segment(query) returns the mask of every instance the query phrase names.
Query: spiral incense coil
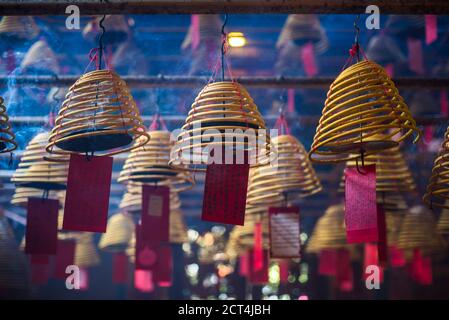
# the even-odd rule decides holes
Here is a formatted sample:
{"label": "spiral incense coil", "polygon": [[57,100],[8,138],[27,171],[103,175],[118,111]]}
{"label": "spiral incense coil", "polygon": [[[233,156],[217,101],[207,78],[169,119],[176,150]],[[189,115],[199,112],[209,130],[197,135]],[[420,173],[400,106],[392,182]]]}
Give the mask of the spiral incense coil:
{"label": "spiral incense coil", "polygon": [[229,260],[234,260],[238,257],[240,253],[244,251],[244,248],[240,246],[238,239],[239,239],[240,233],[240,229],[236,227],[235,227],[230,231],[229,236],[229,238],[225,248],[225,253]]}
{"label": "spiral incense coil", "polygon": [[32,45],[27,52],[24,57],[20,65],[22,72],[32,74],[50,74],[52,75],[59,74],[60,70],[57,57],[53,50],[49,46],[45,40],[39,40]]}
{"label": "spiral incense coil", "polygon": [[[103,36],[102,41],[105,45],[115,45],[126,41],[129,37],[131,33],[130,29],[125,16],[121,15],[107,15],[102,23],[106,31]],[[102,33],[101,29],[99,24],[102,17],[98,17],[88,23],[82,32],[83,38],[89,41],[97,43]]]}
{"label": "spiral incense coil", "polygon": [[449,127],[445,134],[444,140],[441,148],[438,155],[435,160],[433,165],[432,172],[426,191],[425,195],[423,197],[424,202],[431,207],[440,207],[445,209],[449,209],[449,140]]}
{"label": "spiral incense coil", "polygon": [[28,16],[4,16],[0,22],[0,36],[5,37],[10,39],[21,40],[30,40],[36,37],[40,32],[39,28],[32,17]]}
{"label": "spiral incense coil", "polygon": [[187,232],[187,228],[184,221],[182,213],[179,209],[172,209],[170,210],[170,214],[169,235],[170,243],[175,243],[180,244],[188,242]]}
{"label": "spiral incense coil", "polygon": [[8,115],[6,113],[6,108],[3,103],[4,99],[0,96],[0,153],[5,153],[13,151],[17,148],[17,144],[15,140],[15,136],[11,129],[11,124],[10,124]]}
{"label": "spiral incense coil", "polygon": [[317,193],[322,190],[320,182],[307,156],[307,153],[302,144],[294,137],[290,135],[281,135],[272,139],[272,143],[277,151],[277,161],[269,165],[255,168],[251,173],[248,191],[249,204],[271,204],[272,198],[280,195],[286,197],[292,201],[298,198],[303,198]]}
{"label": "spiral incense coil", "polygon": [[[246,150],[249,155],[249,163],[253,166],[267,164],[273,154],[263,119],[251,97],[244,87],[235,82],[226,81],[211,83],[205,86],[195,100],[174,146],[169,164],[181,169],[186,166],[188,170],[197,171],[204,171],[209,158],[209,153],[223,151],[222,154],[232,154],[238,158],[232,163],[238,163],[240,155],[242,156],[241,163],[243,163],[243,155]],[[217,155],[219,161],[223,160]]]}
{"label": "spiral incense coil", "polygon": [[329,45],[328,39],[324,29],[321,25],[317,15],[307,14],[290,14],[287,19],[281,32],[276,44],[276,48],[280,48],[290,41],[297,45],[303,45],[309,42],[313,43],[315,47],[315,51],[320,54],[326,51]]}
{"label": "spiral incense coil", "polygon": [[401,214],[397,212],[391,211],[385,211],[386,225],[387,238],[387,242],[388,246],[396,246],[397,244],[400,231],[401,227],[404,217],[407,214]]}
{"label": "spiral incense coil", "polygon": [[344,207],[341,203],[337,205],[333,205],[328,208],[323,216],[319,218],[315,226],[306,248],[306,252],[311,253],[318,253],[324,249],[332,249],[347,248],[348,246],[346,239],[346,234],[344,220]]}
{"label": "spiral incense coil", "polygon": [[408,210],[408,206],[403,196],[399,194],[383,194],[383,196],[379,197],[378,196],[377,203],[381,204],[384,210],[386,211],[398,213],[404,212]]}
{"label": "spiral incense coil", "polygon": [[[70,88],[60,109],[46,147],[47,152],[52,154],[91,153],[107,156],[129,151],[148,143],[149,137],[146,132],[138,109],[125,82],[114,72],[110,70],[95,70],[81,76]],[[141,143],[131,143],[137,140]],[[139,136],[143,138],[138,140]]]}
{"label": "spiral incense coil", "polygon": [[[44,192],[38,189],[32,188],[17,187],[15,190],[11,200],[11,204],[16,206],[25,207],[26,209],[28,202],[28,198],[41,198],[44,196]],[[46,196],[47,199],[60,200],[65,197],[65,192],[51,191]]]}
{"label": "spiral incense coil", "polygon": [[383,68],[374,62],[365,60],[357,63],[344,70],[331,85],[309,155],[310,159],[315,162],[325,163],[346,161],[359,158],[362,153],[366,155],[377,153],[395,146],[412,134],[416,133],[415,143],[421,134],[406,105],[395,86]]}
{"label": "spiral incense coil", "polygon": [[422,206],[416,206],[411,209],[409,214],[406,214],[402,223],[398,237],[397,244],[399,248],[406,250],[412,250],[417,248],[421,249],[423,253],[428,254],[435,253],[444,248],[444,241],[438,233],[435,219],[433,215],[429,210]]}
{"label": "spiral incense coil", "polygon": [[[376,165],[376,192],[407,192],[416,190],[416,186],[411,172],[398,146],[386,150],[379,153],[370,155],[364,158],[364,165]],[[347,167],[357,167],[357,160],[351,160],[347,162]],[[345,180],[345,176],[343,173],[340,186],[343,186],[344,191]],[[361,166],[360,161],[358,161],[359,166]],[[359,169],[363,172],[363,168]]]}
{"label": "spiral incense coil", "polygon": [[126,248],[127,248],[135,229],[135,225],[131,217],[124,213],[117,213],[109,218],[106,232],[102,234],[98,246],[101,250],[109,252],[125,252]]}
{"label": "spiral incense coil", "polygon": [[[189,172],[177,170],[168,165],[170,158],[170,151],[173,144],[170,138],[170,132],[166,131],[149,131],[148,133],[150,140],[145,146],[134,149],[130,152],[118,179],[118,182],[125,182],[132,181],[144,183],[159,183],[162,181],[170,181],[172,187],[179,192],[193,187],[194,183],[193,177]],[[140,136],[139,140],[145,138]],[[138,140],[135,143],[140,144]]]}
{"label": "spiral incense coil", "polygon": [[93,234],[91,233],[83,232],[79,234],[76,240],[75,253],[74,264],[81,268],[88,268],[96,266],[100,264],[100,258],[98,253],[93,242]]}
{"label": "spiral incense coil", "polygon": [[[48,137],[48,132],[43,132],[36,135],[28,144],[21,158],[18,166],[11,179],[17,186],[47,190],[64,190],[66,186],[68,171],[68,162],[50,162],[43,159],[46,155],[45,147]],[[67,160],[65,156],[57,155],[55,159]]]}

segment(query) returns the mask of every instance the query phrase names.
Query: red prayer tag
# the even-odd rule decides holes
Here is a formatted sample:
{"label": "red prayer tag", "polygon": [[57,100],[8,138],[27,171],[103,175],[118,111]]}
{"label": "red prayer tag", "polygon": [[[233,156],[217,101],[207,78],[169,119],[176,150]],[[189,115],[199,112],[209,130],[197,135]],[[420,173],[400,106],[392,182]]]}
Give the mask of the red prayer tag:
{"label": "red prayer tag", "polygon": [[255,270],[254,265],[254,254],[253,249],[250,250],[249,259],[250,259],[249,264],[250,267],[249,272],[249,279],[250,283],[255,284],[264,284],[268,282],[268,250],[264,250],[263,253],[263,265],[261,269],[259,270]]}
{"label": "red prayer tag", "polygon": [[302,47],[301,52],[301,58],[304,66],[304,70],[307,76],[311,77],[315,76],[318,72],[318,69],[316,64],[314,50],[314,46],[312,42],[309,42]]}
{"label": "red prayer tag", "polygon": [[59,204],[58,200],[35,198],[28,198],[26,234],[25,253],[30,254],[52,255],[56,254],[57,248],[57,242],[58,214]]}
{"label": "red prayer tag", "polygon": [[287,109],[289,113],[294,113],[295,111],[295,89],[288,89],[287,94],[288,94],[287,101]]}
{"label": "red prayer tag", "polygon": [[300,258],[300,224],[299,207],[270,207],[269,210],[270,257],[275,258]]}
{"label": "red prayer tag", "polygon": [[172,264],[172,252],[170,246],[160,246],[156,251],[157,255],[156,262],[152,271],[154,282],[158,283],[161,286],[167,286],[171,285],[173,265]]}
{"label": "red prayer tag", "polygon": [[153,245],[146,241],[142,239],[142,229],[140,225],[136,225],[136,230],[135,234],[136,238],[135,257],[135,270],[148,270],[152,269],[153,265],[156,263],[157,255],[156,251]]}
{"label": "red prayer tag", "polygon": [[288,282],[289,270],[289,260],[281,260],[279,263],[279,270],[280,282],[282,283],[286,283]]}
{"label": "red prayer tag", "polygon": [[33,265],[48,265],[50,261],[50,259],[49,255],[36,254],[32,254],[31,256],[30,254],[30,263]]}
{"label": "red prayer tag", "polygon": [[377,208],[378,228],[379,235],[378,233],[378,245],[377,243],[378,255],[379,265],[382,266],[386,266],[388,259],[387,233],[386,230],[386,221],[385,212],[382,206],[378,204]]}
{"label": "red prayer tag", "polygon": [[199,46],[200,42],[200,32],[199,15],[195,14],[194,14],[192,15],[191,16],[191,47],[194,51]]}
{"label": "red prayer tag", "polygon": [[68,275],[66,271],[67,266],[74,264],[75,250],[76,246],[76,241],[70,240],[58,240],[57,244],[57,253],[55,257],[54,277],[57,279],[66,279]]}
{"label": "red prayer tag", "polygon": [[263,267],[263,253],[262,232],[262,225],[260,222],[256,222],[254,226],[254,248],[253,252],[254,258],[253,256],[254,270],[258,271],[262,269]]}
{"label": "red prayer tag", "polygon": [[79,270],[80,284],[79,282],[80,286],[79,289],[83,291],[85,291],[89,289],[89,273],[88,269],[82,268],[80,268]]}
{"label": "red prayer tag", "polygon": [[320,251],[319,258],[319,265],[318,272],[320,275],[329,276],[336,276],[337,270],[337,250],[333,249],[324,249]]}
{"label": "red prayer tag", "polygon": [[50,278],[50,266],[47,264],[32,264],[31,267],[31,280],[32,284],[39,285],[43,285],[47,283]]}
{"label": "red prayer tag", "polygon": [[71,154],[68,175],[63,225],[63,229],[76,231],[99,232],[103,233],[106,231],[111,181],[113,158],[105,156],[98,156],[90,157],[88,161],[85,155]]}
{"label": "red prayer tag", "polygon": [[134,275],[134,285],[137,290],[148,293],[153,291],[154,287],[151,271],[145,270],[135,270]]}
{"label": "red prayer tag", "polygon": [[248,252],[244,252],[246,253],[241,254],[239,258],[239,275],[245,277],[249,275],[249,259]]}
{"label": "red prayer tag", "polygon": [[422,44],[420,39],[415,39],[411,37],[409,37],[407,41],[408,48],[408,52],[409,66],[410,70],[420,75],[425,73],[424,68],[423,55],[422,48]]}
{"label": "red prayer tag", "polygon": [[403,250],[398,248],[395,246],[389,246],[389,250],[388,250],[390,261],[391,268],[392,267],[402,267],[406,265],[406,261],[405,256]]}
{"label": "red prayer tag", "polygon": [[125,253],[115,253],[113,256],[113,269],[112,282],[116,284],[124,284],[128,283],[128,258]]}
{"label": "red prayer tag", "polygon": [[337,261],[336,280],[340,291],[348,292],[353,290],[353,273],[352,266],[350,258],[350,252],[345,249],[339,249],[337,252]]}
{"label": "red prayer tag", "polygon": [[363,279],[367,279],[367,277],[372,273],[370,272],[365,272],[367,271],[367,267],[372,266],[377,266],[379,269],[379,275],[381,283],[383,280],[383,270],[379,262],[378,249],[378,245],[371,243],[366,243],[364,246],[364,262]]}
{"label": "red prayer tag", "polygon": [[238,225],[243,225],[245,212],[247,191],[249,168],[249,164],[207,164],[205,183],[204,195],[202,213],[202,220],[214,222]]}
{"label": "red prayer tag", "polygon": [[431,285],[433,281],[432,276],[432,270],[431,259],[428,257],[423,257],[420,249],[414,249],[413,253],[413,257],[410,265],[409,270],[411,276],[414,281],[422,285]]}
{"label": "red prayer tag", "polygon": [[348,243],[378,242],[378,228],[377,213],[376,190],[376,174],[375,165],[360,167],[360,174],[355,167],[345,168],[345,219],[347,238]]}
{"label": "red prayer tag", "polygon": [[425,15],[426,36],[426,44],[428,45],[432,43],[437,40],[438,35],[437,24],[437,16],[435,15]]}
{"label": "red prayer tag", "polygon": [[142,185],[142,204],[141,227],[141,231],[140,235],[142,240],[152,244],[158,244],[161,242],[169,242],[169,203],[170,189],[165,186],[152,186]]}

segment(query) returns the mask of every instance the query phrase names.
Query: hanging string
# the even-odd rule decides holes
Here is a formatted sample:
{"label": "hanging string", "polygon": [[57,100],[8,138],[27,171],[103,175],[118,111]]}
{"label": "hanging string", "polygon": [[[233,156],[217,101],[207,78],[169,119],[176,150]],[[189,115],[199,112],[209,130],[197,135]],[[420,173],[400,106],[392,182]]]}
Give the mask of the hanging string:
{"label": "hanging string", "polygon": [[222,26],[221,32],[222,36],[221,57],[221,80],[224,81],[225,73],[225,55],[227,51],[227,35],[225,32],[225,27],[227,23],[228,19],[228,15],[226,12],[224,22]]}
{"label": "hanging string", "polygon": [[102,68],[102,62],[104,46],[103,43],[103,38],[106,32],[106,30],[103,24],[104,21],[106,17],[104,14],[99,23],[99,25],[102,30],[102,32],[99,38],[99,45],[98,49],[99,53],[98,64],[98,69],[101,70]]}

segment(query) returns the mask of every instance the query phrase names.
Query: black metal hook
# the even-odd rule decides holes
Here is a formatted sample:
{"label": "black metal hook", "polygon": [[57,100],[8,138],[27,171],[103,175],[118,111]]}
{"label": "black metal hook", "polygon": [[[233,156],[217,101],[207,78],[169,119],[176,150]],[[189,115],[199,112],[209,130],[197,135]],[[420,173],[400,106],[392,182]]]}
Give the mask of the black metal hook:
{"label": "black metal hook", "polygon": [[94,155],[94,151],[92,150],[89,156],[89,152],[87,151],[85,152],[85,156],[87,161],[91,161],[93,159]]}
{"label": "black metal hook", "polygon": [[[362,168],[363,167],[365,166],[364,161],[364,156],[365,150],[362,148],[360,151],[360,156],[362,164]],[[359,166],[358,159],[357,157],[356,162],[356,168],[358,173],[364,175],[365,175],[365,172],[361,171]]]}
{"label": "black metal hook", "polygon": [[227,41],[227,36],[225,32],[225,27],[228,21],[228,15],[226,12],[225,17],[222,27],[221,32],[223,38],[221,50],[221,77],[223,82],[224,80],[224,75],[225,71],[224,64],[225,48]]}
{"label": "black metal hook", "polygon": [[354,42],[356,51],[357,62],[358,61],[359,63],[360,59],[359,40],[360,28],[358,24],[360,19],[360,14],[358,14],[354,22],[355,34],[355,38]]}
{"label": "black metal hook", "polygon": [[104,47],[103,42],[103,38],[106,32],[106,30],[103,24],[104,21],[106,17],[106,15],[103,15],[103,16],[99,22],[99,25],[102,30],[102,32],[99,38],[99,62],[98,60],[99,66],[100,71],[102,68],[103,49]]}

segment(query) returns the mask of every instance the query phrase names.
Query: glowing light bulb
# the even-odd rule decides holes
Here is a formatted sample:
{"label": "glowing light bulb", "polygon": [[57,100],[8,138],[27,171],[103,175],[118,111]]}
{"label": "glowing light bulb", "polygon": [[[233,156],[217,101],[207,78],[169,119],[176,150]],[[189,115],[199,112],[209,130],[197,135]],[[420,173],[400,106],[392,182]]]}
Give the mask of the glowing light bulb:
{"label": "glowing light bulb", "polygon": [[228,35],[228,44],[232,47],[242,47],[246,45],[246,39],[243,33],[241,32],[230,32]]}

